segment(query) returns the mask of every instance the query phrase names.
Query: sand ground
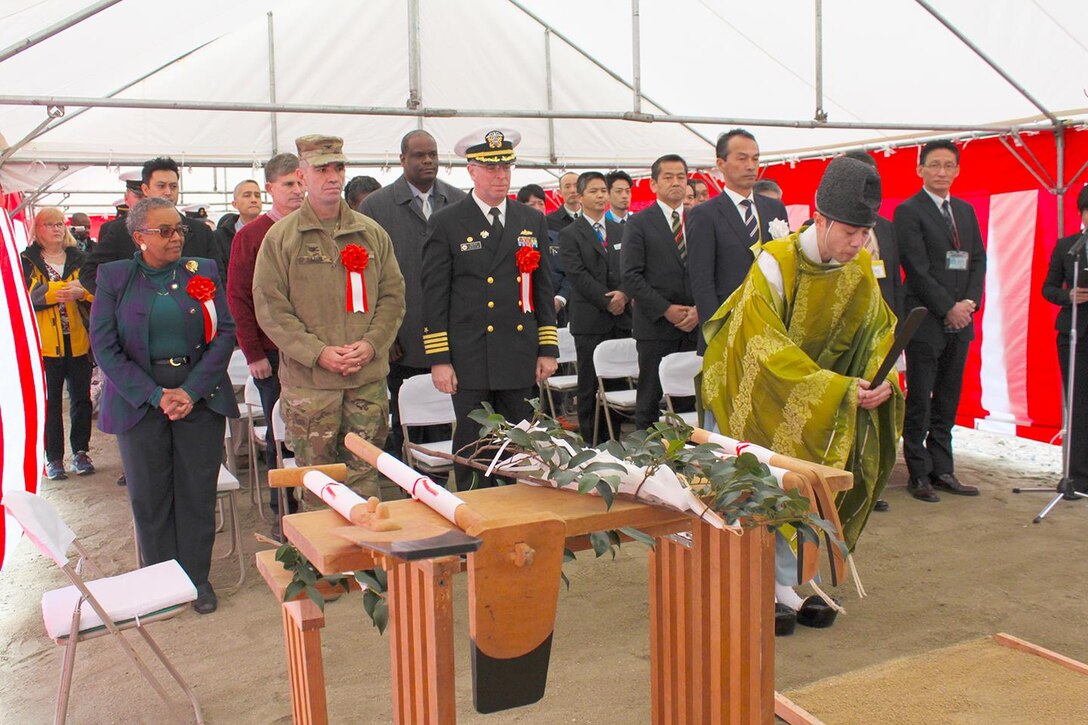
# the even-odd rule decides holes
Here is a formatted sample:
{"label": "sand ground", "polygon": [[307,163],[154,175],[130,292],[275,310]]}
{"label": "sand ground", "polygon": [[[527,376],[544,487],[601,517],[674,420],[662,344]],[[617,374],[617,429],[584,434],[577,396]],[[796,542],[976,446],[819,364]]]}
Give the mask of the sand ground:
{"label": "sand ground", "polygon": [[[1012,494],[1013,486],[1053,485],[1061,468],[1058,449],[1041,444],[957,429],[958,475],[983,489],[980,498],[945,497],[940,504],[920,503],[907,496],[905,467],[897,465],[887,495],[892,511],[874,515],[855,556],[869,596],[861,601],[849,585],[836,591],[848,610],[831,630],[800,630],[777,641],[776,685],[786,691],[837,674],[1005,631],[1083,661],[1088,661],[1088,634],[1080,618],[1088,565],[1080,550],[1088,532],[1088,501],[1062,504],[1039,526],[1031,521],[1050,496]],[[649,647],[645,548],[627,543],[613,562],[585,554],[565,567],[572,588],[561,595],[548,691],[540,704],[484,717],[472,711],[464,576],[457,578],[456,626],[459,721],[466,723],[644,723],[649,721]],[[220,599],[220,610],[203,618],[190,610],[151,629],[196,690],[209,723],[271,723],[291,721],[279,608],[247,556],[250,571],[244,588]],[[62,573],[24,540],[0,576],[0,722],[22,725],[52,721],[61,651],[44,635],[40,615],[40,593],[64,583]],[[390,721],[388,640],[380,636],[363,613],[359,594],[329,604],[324,641],[330,717],[333,723],[385,723]],[[110,574],[133,567],[132,533],[126,493],[114,484],[120,466],[113,438],[96,433],[91,450],[99,471],[95,476],[43,483],[43,491]],[[168,720],[163,705],[116,646],[104,638],[79,647],[70,723],[156,723]],[[248,554],[264,547],[251,534],[268,531],[243,491],[241,510]],[[230,562],[213,563],[212,582],[223,587],[231,580]],[[226,537],[221,534],[216,553],[225,549]]]}

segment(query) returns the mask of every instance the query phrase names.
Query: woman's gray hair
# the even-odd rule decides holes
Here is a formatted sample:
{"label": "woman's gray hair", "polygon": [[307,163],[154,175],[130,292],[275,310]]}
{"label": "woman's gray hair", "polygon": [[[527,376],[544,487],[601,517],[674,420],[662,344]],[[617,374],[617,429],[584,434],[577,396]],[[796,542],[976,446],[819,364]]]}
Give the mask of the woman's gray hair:
{"label": "woman's gray hair", "polygon": [[144,198],[132,207],[125,219],[125,226],[131,235],[137,230],[146,228],[147,219],[152,211],[160,209],[170,209],[176,211],[175,205],[167,199],[159,198]]}

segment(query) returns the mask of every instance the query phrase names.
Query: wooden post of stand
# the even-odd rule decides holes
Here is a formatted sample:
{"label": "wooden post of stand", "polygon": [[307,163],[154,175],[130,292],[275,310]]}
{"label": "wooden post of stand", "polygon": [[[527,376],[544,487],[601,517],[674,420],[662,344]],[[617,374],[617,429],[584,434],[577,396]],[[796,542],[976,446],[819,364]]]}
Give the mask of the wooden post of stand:
{"label": "wooden post of stand", "polygon": [[390,641],[394,723],[401,725],[448,725],[456,722],[456,700],[454,692],[454,665],[452,584],[454,575],[460,570],[460,558],[454,557],[408,562],[386,556],[385,564],[388,576],[388,600],[390,607]]}
{"label": "wooden post of stand", "polygon": [[292,694],[293,724],[298,725],[328,725],[325,682],[321,646],[321,630],[325,623],[323,614],[312,601],[305,599],[283,603],[282,608],[290,684]]}
{"label": "wooden post of stand", "polygon": [[742,537],[697,521],[693,525],[693,544],[690,549],[668,538],[659,538],[650,559],[651,639],[651,677],[653,721],[656,725],[691,723],[710,725],[772,723],[774,715],[774,546],[772,534],[763,527],[747,529]]}

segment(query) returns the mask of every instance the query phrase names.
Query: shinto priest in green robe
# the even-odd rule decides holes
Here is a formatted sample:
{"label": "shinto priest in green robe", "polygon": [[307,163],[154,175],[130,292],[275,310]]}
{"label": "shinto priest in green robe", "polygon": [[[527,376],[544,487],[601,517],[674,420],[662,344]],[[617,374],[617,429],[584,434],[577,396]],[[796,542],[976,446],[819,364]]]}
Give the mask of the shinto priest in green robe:
{"label": "shinto priest in green robe", "polygon": [[782,239],[766,243],[746,279],[702,328],[708,344],[704,357],[702,403],[713,412],[722,433],[761,445],[781,454],[848,470],[854,474],[854,488],[840,494],[837,503],[847,545],[852,552],[875,502],[883,490],[895,462],[904,413],[904,400],[894,368],[888,377],[892,397],[871,411],[858,406],[859,378],[871,379],[892,346],[897,318],[881,297],[868,252],[861,248],[850,261],[822,263],[815,224]]}

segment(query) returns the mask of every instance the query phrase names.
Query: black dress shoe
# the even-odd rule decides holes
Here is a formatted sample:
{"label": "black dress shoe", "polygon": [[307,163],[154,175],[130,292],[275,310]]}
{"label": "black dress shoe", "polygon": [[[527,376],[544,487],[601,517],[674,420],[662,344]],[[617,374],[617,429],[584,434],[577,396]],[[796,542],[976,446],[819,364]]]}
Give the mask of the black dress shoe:
{"label": "black dress shoe", "polygon": [[798,618],[797,613],[788,606],[775,602],[775,637],[791,636],[794,632]]}
{"label": "black dress shoe", "polygon": [[192,607],[198,614],[208,614],[217,610],[217,597],[210,583],[206,582],[197,586],[197,599],[192,602]]}
{"label": "black dress shoe", "polygon": [[972,486],[963,484],[952,474],[941,474],[937,476],[930,475],[931,480],[934,487],[946,491],[955,495],[968,496],[979,496],[979,488]]}
{"label": "black dress shoe", "polygon": [[797,623],[811,628],[827,628],[832,626],[837,616],[838,612],[827,604],[823,599],[817,596],[810,596],[805,600],[797,614]]}
{"label": "black dress shoe", "polygon": [[887,512],[890,508],[889,502],[883,499],[878,499],[874,505],[873,510],[879,512]]}
{"label": "black dress shoe", "polygon": [[919,479],[911,479],[908,485],[908,491],[910,495],[919,500],[927,502],[938,502],[941,500],[934,490],[933,486],[928,479]]}

